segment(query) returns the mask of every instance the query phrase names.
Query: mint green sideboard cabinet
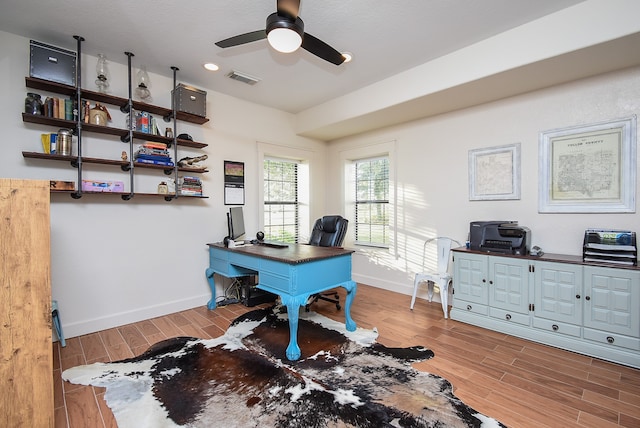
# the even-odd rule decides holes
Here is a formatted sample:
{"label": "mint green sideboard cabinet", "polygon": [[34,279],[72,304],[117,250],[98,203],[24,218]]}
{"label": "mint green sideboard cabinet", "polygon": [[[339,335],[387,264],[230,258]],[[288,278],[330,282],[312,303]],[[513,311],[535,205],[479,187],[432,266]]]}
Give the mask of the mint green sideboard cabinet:
{"label": "mint green sideboard cabinet", "polygon": [[611,268],[584,266],[584,290],[585,294],[584,309],[584,338],[606,346],[622,348],[640,352],[640,272]]}
{"label": "mint green sideboard cabinet", "polygon": [[457,247],[453,252],[453,298],[451,319],[609,361],[640,368],[640,269],[636,266],[620,266],[584,263],[580,256],[549,254],[539,257],[490,254]]}

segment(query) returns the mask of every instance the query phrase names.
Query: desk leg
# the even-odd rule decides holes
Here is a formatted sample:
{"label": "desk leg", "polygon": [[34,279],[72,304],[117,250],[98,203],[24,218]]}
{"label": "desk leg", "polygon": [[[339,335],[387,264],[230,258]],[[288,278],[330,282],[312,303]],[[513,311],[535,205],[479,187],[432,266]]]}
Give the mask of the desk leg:
{"label": "desk leg", "polygon": [[207,268],[205,273],[212,293],[212,297],[210,301],[208,302],[207,307],[210,311],[216,308],[216,293],[214,277],[214,270],[210,268]]}
{"label": "desk leg", "polygon": [[308,299],[308,295],[294,297],[286,295],[280,295],[283,304],[287,307],[287,311],[290,334],[290,340],[286,350],[286,357],[291,361],[295,361],[299,359],[301,355],[301,351],[298,345],[297,340],[299,313],[300,307],[304,305]]}
{"label": "desk leg", "polygon": [[357,285],[353,280],[341,285],[347,292],[344,311],[345,311],[345,324],[348,331],[356,331],[356,325],[355,321],[351,318],[350,311],[351,306],[355,296],[357,288]]}

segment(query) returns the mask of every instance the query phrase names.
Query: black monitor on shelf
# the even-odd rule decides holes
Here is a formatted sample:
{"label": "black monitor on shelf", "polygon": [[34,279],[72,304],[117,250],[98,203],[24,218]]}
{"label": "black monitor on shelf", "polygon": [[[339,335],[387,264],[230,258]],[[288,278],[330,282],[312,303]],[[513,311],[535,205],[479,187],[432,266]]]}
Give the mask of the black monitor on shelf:
{"label": "black monitor on shelf", "polygon": [[238,207],[231,207],[227,215],[228,219],[228,238],[234,241],[246,234],[245,233],[245,229],[243,212],[243,208],[240,206]]}

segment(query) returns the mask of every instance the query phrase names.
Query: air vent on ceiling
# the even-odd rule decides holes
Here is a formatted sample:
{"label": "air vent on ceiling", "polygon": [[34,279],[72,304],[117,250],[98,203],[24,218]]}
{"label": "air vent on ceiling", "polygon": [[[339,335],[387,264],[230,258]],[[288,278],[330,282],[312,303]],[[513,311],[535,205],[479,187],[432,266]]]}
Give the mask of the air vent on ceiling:
{"label": "air vent on ceiling", "polygon": [[231,72],[227,74],[227,77],[250,85],[254,85],[260,81],[261,80],[257,78],[237,71],[231,71]]}

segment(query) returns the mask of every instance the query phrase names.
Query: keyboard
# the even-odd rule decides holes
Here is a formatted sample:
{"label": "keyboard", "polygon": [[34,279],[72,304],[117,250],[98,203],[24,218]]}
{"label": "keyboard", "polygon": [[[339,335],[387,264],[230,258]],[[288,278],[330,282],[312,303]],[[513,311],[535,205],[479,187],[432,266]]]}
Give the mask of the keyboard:
{"label": "keyboard", "polygon": [[258,245],[273,248],[286,248],[289,246],[286,244],[275,243],[269,242],[258,242]]}

